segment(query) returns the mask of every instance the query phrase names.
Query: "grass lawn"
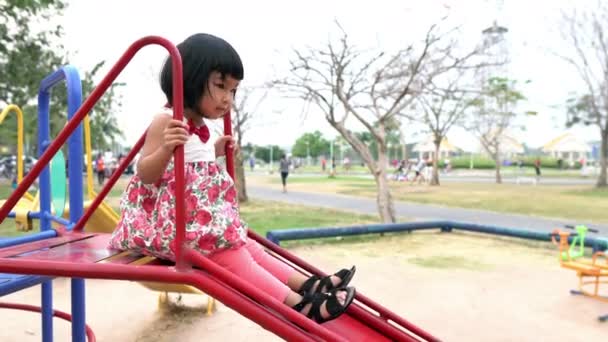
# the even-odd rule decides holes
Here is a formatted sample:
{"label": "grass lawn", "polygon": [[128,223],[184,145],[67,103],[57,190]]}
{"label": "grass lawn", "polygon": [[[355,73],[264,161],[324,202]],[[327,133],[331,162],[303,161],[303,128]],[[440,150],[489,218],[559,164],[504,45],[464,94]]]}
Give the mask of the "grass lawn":
{"label": "grass lawn", "polygon": [[[242,204],[241,210],[242,218],[248,223],[250,227],[263,236],[270,230],[277,229],[297,228],[331,226],[339,226],[377,222],[377,217],[369,215],[360,215],[322,208],[313,208],[309,207],[285,204],[276,202],[257,201],[251,202]],[[16,230],[13,219],[6,219],[0,226],[0,236],[16,236],[24,234]],[[118,184],[109,194],[107,200],[117,211],[118,209],[115,204],[122,193],[124,187],[124,181],[120,180],[123,184]],[[7,198],[12,191],[9,185],[4,183],[0,185],[0,198]],[[37,230],[37,222],[34,222],[35,228]],[[101,190],[96,187],[96,191]]]}
{"label": "grass lawn", "polygon": [[[407,183],[390,181],[392,194],[396,200],[484,210],[576,220],[580,222],[591,222],[604,223],[608,222],[608,190],[599,190],[586,185],[560,186],[542,186],[484,183],[445,183],[437,187],[433,187],[425,185],[411,185]],[[335,178],[296,176],[288,179],[288,189],[295,191],[324,192],[375,198],[376,194],[376,186],[373,180],[355,177],[341,176]],[[280,181],[277,177],[256,175],[248,178],[249,184],[268,184],[279,187]]]}
{"label": "grass lawn", "polygon": [[254,231],[264,236],[268,230],[295,228],[305,228],[335,226],[342,226],[358,224],[373,223],[378,222],[377,217],[370,215],[361,215],[323,208],[316,208],[276,202],[255,200],[257,201],[244,203],[241,207],[241,213],[242,217]]}
{"label": "grass lawn", "polygon": [[[584,178],[581,174],[581,170],[575,169],[567,169],[545,168],[541,168],[542,177],[559,178]],[[535,170],[531,167],[526,167],[520,168],[516,166],[502,166],[501,171],[503,177],[515,177],[515,175],[526,176],[535,176]],[[323,173],[320,165],[310,165],[312,166],[303,165],[297,169],[297,173],[312,173],[321,174]],[[465,169],[453,169],[454,172],[462,173],[473,172],[486,174],[493,177],[495,172],[494,169],[474,169],[472,170],[467,168]],[[369,169],[366,167],[358,165],[352,165],[349,171],[355,174],[370,174]],[[338,173],[344,173],[344,169],[341,165],[337,165],[336,169]],[[594,179],[598,176],[594,174],[589,176]],[[395,170],[392,167],[388,169],[391,172]],[[261,170],[266,170],[268,169],[262,166]],[[329,168],[326,168],[326,173],[329,172]]]}

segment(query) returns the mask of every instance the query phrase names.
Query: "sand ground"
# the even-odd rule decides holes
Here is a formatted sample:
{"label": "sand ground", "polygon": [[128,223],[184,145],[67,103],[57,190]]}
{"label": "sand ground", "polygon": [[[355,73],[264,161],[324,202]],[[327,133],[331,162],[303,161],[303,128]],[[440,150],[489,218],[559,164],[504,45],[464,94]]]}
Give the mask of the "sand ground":
{"label": "sand ground", "polygon": [[[608,304],[569,294],[569,290],[578,284],[574,272],[559,267],[554,250],[541,243],[460,233],[425,233],[421,232],[323,244],[299,245],[288,247],[296,254],[328,272],[356,263],[358,270],[352,284],[364,294],[445,341],[607,341],[608,323],[599,323],[596,316],[608,313]],[[137,283],[116,281],[88,280],[87,285],[87,322],[94,330],[98,341],[135,341],[142,342],[161,341],[274,341],[278,338],[220,303],[215,313],[209,318],[202,313],[207,299],[203,296],[185,295],[179,303],[158,308],[158,293],[147,290]],[[0,309],[1,330],[0,341],[40,341],[40,322],[38,314]],[[54,301],[56,309],[69,311],[69,280],[59,278],[55,283]],[[39,303],[39,286],[1,298],[2,302]],[[69,324],[55,319],[55,341],[70,341]]]}

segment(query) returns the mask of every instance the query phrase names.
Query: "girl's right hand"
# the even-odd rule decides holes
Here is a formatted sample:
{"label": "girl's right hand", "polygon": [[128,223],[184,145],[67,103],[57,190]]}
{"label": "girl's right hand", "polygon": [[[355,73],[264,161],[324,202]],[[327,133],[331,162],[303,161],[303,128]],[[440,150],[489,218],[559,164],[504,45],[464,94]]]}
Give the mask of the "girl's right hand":
{"label": "girl's right hand", "polygon": [[178,120],[172,120],[168,122],[168,123],[163,132],[163,137],[162,148],[168,152],[172,152],[177,146],[185,144],[189,138],[188,125]]}

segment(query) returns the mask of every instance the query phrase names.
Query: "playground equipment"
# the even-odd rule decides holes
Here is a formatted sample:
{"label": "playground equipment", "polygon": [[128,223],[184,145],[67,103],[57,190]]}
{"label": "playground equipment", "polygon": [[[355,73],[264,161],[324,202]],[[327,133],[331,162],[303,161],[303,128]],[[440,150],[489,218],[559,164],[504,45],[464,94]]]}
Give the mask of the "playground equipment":
{"label": "playground equipment", "polygon": [[[56,221],[62,219],[69,219],[69,203],[66,203],[66,163],[63,153],[60,149],[52,158],[50,164],[50,207],[50,212],[40,211],[39,206],[40,191],[36,194],[35,198],[26,192],[24,197],[18,202],[19,207],[8,215],[9,217],[20,218],[27,223],[27,228],[21,228],[26,231],[33,229],[33,219],[39,219],[43,216],[51,217],[57,220],[51,223],[52,227],[60,230],[70,226],[70,221]],[[86,227],[93,232],[102,232],[109,233],[113,231],[120,217],[104,201],[93,213]],[[50,279],[44,277],[7,274],[0,274],[0,296],[33,286]],[[84,202],[83,207],[86,211],[97,195],[94,190],[92,179],[93,178],[90,160],[92,156],[89,118],[87,114],[84,121],[84,130],[85,146],[89,160],[89,166],[87,174],[88,186],[87,192],[89,200]],[[150,289],[161,292],[159,299],[159,305],[168,301],[168,292],[203,294],[198,289],[183,285],[155,283],[140,283]],[[78,97],[74,102],[80,104],[80,88],[72,89],[75,83],[80,83],[80,79],[76,69],[68,66],[57,72],[61,74],[58,78],[55,74],[48,76],[57,82],[64,78],[69,78],[68,87],[71,98]],[[2,112],[2,119],[12,110],[18,113],[18,125],[19,129],[17,149],[21,155],[23,148],[23,114],[17,106],[10,106]],[[10,245],[28,241],[28,237],[13,239],[6,239],[2,240],[3,245]],[[59,312],[59,317],[56,311],[47,309],[43,321],[51,319],[49,312],[55,312],[55,316],[65,319],[68,317]],[[215,306],[214,298],[209,298],[207,308],[207,315],[211,314]],[[43,302],[52,302],[52,297],[46,293],[43,297]],[[150,262],[149,258],[142,258],[136,261],[140,264]],[[24,176],[22,170],[18,175],[18,185]],[[19,157],[20,164],[18,169],[23,170],[22,164],[23,158]],[[20,306],[4,304],[8,307],[14,308]],[[44,141],[45,136],[39,136],[39,141]],[[80,310],[84,313],[84,307]],[[74,113],[70,112],[67,117]],[[78,180],[82,181],[79,175]],[[0,204],[4,204],[4,199]],[[24,310],[29,310],[22,306]]]}
{"label": "playground equipment", "polygon": [[[16,162],[17,166],[17,173],[16,178],[17,184],[20,183],[23,178],[24,169],[23,164],[24,155],[23,154],[24,127],[23,118],[23,114],[20,108],[16,105],[10,104],[1,111],[0,116],[0,124],[2,124],[9,113],[14,112],[17,118],[17,158]],[[38,197],[34,197],[30,193],[26,192],[23,197],[19,200],[14,209],[16,225],[18,230],[32,230],[32,223],[27,214],[32,211],[35,211],[38,205]],[[0,200],[0,205],[4,204],[4,200]]]}
{"label": "playground equipment", "polygon": [[[284,339],[294,341],[438,341],[435,337],[359,293],[346,313],[334,320],[320,325],[259,290],[185,245],[184,151],[182,146],[176,148],[174,155],[176,182],[176,264],[170,264],[156,259],[143,265],[131,265],[142,256],[107,249],[110,234],[84,232],[83,228],[123,172],[143,145],[145,134],[141,137],[127,157],[120,164],[88,209],[83,214],[81,177],[75,177],[75,173],[82,165],[82,148],[80,124],[86,115],[137,52],[146,45],[159,44],[171,54],[174,98],[174,119],[183,120],[183,88],[181,58],[176,47],[163,37],[145,37],[133,43],[76,112],[70,116],[68,123],[52,142],[45,131],[39,160],[0,209],[0,219],[3,220],[39,174],[41,185],[41,211],[50,212],[48,164],[53,156],[69,138],[70,174],[70,221],[66,230],[54,229],[49,235],[51,217],[41,216],[41,234],[0,245],[0,271],[4,272],[42,276],[72,277],[72,341],[85,341],[84,300],[84,282],[81,278],[115,279],[191,285],[208,294]],[[250,231],[248,236],[266,247],[274,256],[305,274],[327,275],[316,268]],[[50,320],[43,324],[43,340],[52,341],[52,324]],[[234,177],[233,152],[228,149],[227,168]],[[224,118],[224,130],[227,135],[232,131],[229,112]],[[51,312],[52,302],[41,310]],[[48,102],[38,105],[48,111]],[[43,294],[51,289],[43,284]]]}
{"label": "playground equipment", "polygon": [[[266,237],[270,241],[278,245],[283,241],[348,236],[368,234],[376,234],[400,232],[413,232],[419,230],[432,230],[437,229],[443,232],[451,232],[455,230],[489,234],[495,235],[550,242],[552,237],[548,232],[537,231],[515,228],[476,224],[467,222],[447,221],[417,221],[415,222],[405,222],[390,224],[375,224],[357,225],[341,227],[317,227],[290,229],[281,229],[268,231]],[[588,245],[593,247],[594,251],[602,251],[608,248],[608,239],[597,238],[593,237],[586,237],[582,240]]]}
{"label": "playground equipment", "polygon": [[[600,293],[600,284],[608,284],[608,258],[605,252],[598,251],[593,253],[591,259],[584,258],[584,247],[585,235],[588,231],[597,233],[597,230],[590,229],[583,225],[579,225],[575,227],[571,226],[565,226],[569,229],[576,229],[577,233],[573,233],[557,229],[551,234],[552,240],[559,248],[559,260],[561,267],[575,271],[579,281],[578,290],[570,290],[571,294],[582,295],[601,301],[608,303],[608,294],[604,294]],[[608,314],[597,317],[599,321],[604,322],[608,319]],[[594,288],[591,290],[586,290],[590,286]],[[568,241],[573,238],[571,243]],[[600,258],[603,258],[603,264]]]}
{"label": "playground equipment", "polygon": [[[585,252],[585,239],[588,232],[598,233],[598,231],[594,229],[590,229],[584,225],[578,225],[574,226],[570,225],[565,225],[565,228],[569,229],[576,230],[576,234],[569,234],[567,231],[560,235],[560,230],[554,230],[552,237],[553,244],[557,244],[555,237],[564,235],[567,238],[563,239],[560,238],[560,242],[561,260],[565,261],[569,261],[578,259],[584,256]],[[569,237],[573,237],[571,242],[568,241]],[[580,261],[583,262],[584,259]]]}
{"label": "playground equipment", "polygon": [[[15,238],[3,239],[0,243],[0,248],[26,244],[33,241],[52,238],[58,236],[60,231],[70,228],[75,221],[82,213],[82,173],[81,169],[82,161],[82,130],[78,130],[70,138],[69,154],[73,157],[70,163],[68,176],[71,180],[70,185],[70,201],[72,212],[69,221],[52,213],[52,198],[53,194],[65,193],[65,189],[58,189],[65,186],[65,163],[55,162],[55,173],[62,163],[61,174],[64,181],[56,185],[54,191],[51,187],[51,171],[48,163],[58,155],[59,147],[49,156],[44,165],[37,161],[38,170],[35,175],[30,173],[17,185],[17,189],[22,188],[22,192],[17,196],[10,196],[1,207],[7,209],[1,217],[3,221],[15,204],[24,194],[39,174],[39,192],[40,204],[37,212],[28,211],[27,216],[31,219],[39,219],[41,232]],[[44,78],[41,82],[38,98],[38,150],[41,155],[50,143],[49,107],[50,103],[50,88],[65,79],[67,84],[68,114],[69,121],[81,102],[81,88],[80,79],[76,70],[68,65]],[[42,303],[41,307],[43,340],[52,341],[52,320],[54,312],[52,302],[52,283],[51,278],[40,275],[26,275],[1,274],[0,295],[4,295],[38,284],[42,284]],[[82,331],[73,331],[74,335],[85,336],[84,307],[84,282],[80,279],[72,279],[72,292],[73,296],[72,309],[74,324],[73,329]],[[65,228],[52,227],[53,222]]]}
{"label": "playground equipment", "polygon": [[[51,188],[51,200],[53,212],[57,217],[69,218],[69,204],[65,203],[65,191],[66,187],[65,168],[65,159],[62,152],[58,151],[51,161],[51,183],[55,185]],[[33,229],[33,218],[37,218],[37,213],[39,210],[39,193],[32,195],[27,191],[13,209],[13,213],[9,215],[15,218],[17,225],[17,229],[23,231],[29,231]],[[0,114],[0,125],[10,112],[14,112],[17,117],[17,175],[16,180],[18,185],[22,180],[24,171],[23,162],[24,158],[23,153],[23,137],[24,133],[23,114],[19,107],[15,105],[8,105]],[[91,231],[111,232],[118,222],[119,216],[111,207],[104,202],[100,206],[91,219],[87,227]],[[87,170],[89,181],[88,184],[88,194],[89,200],[84,203],[84,209],[88,207],[96,195],[93,189],[92,174],[92,170]],[[90,160],[91,152],[91,145],[89,121],[87,116],[84,129],[85,133],[87,156]],[[0,205],[4,204],[4,200],[0,200]]]}
{"label": "playground equipment", "polygon": [[[86,224],[86,230],[92,232],[96,232],[111,233],[117,225],[120,218],[119,214],[114,211],[106,202],[102,202]],[[85,149],[87,161],[87,196],[88,200],[83,203],[84,210],[87,210],[97,196],[94,190],[93,180],[92,159],[91,134],[90,123],[88,114],[83,121],[83,128],[85,143]],[[65,217],[69,216],[69,204],[65,208]]]}

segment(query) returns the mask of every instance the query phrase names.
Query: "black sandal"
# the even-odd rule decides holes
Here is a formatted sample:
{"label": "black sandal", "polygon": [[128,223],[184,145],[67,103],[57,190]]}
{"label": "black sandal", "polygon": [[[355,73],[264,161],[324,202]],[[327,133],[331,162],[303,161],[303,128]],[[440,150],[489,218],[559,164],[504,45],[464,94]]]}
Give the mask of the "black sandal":
{"label": "black sandal", "polygon": [[[332,275],[341,279],[340,283],[334,286],[331,280],[331,276],[320,277],[316,275],[313,275],[306,280],[302,285],[298,291],[299,294],[303,295],[307,293],[325,293],[330,291],[335,288],[346,287],[350,282],[355,274],[356,268],[354,265],[350,270],[348,269],[343,269]],[[318,280],[319,282],[314,291],[312,289]]]}
{"label": "black sandal", "polygon": [[[292,307],[296,311],[301,312],[307,304],[312,304],[306,316],[314,320],[320,324],[335,319],[345,312],[354,299],[356,292],[355,288],[351,287],[344,288],[335,288],[327,293],[306,293],[300,302]],[[342,291],[347,292],[344,304],[341,304],[338,300],[336,294]],[[321,310],[322,303],[326,303],[326,309],[329,315],[327,318],[322,317]]]}

